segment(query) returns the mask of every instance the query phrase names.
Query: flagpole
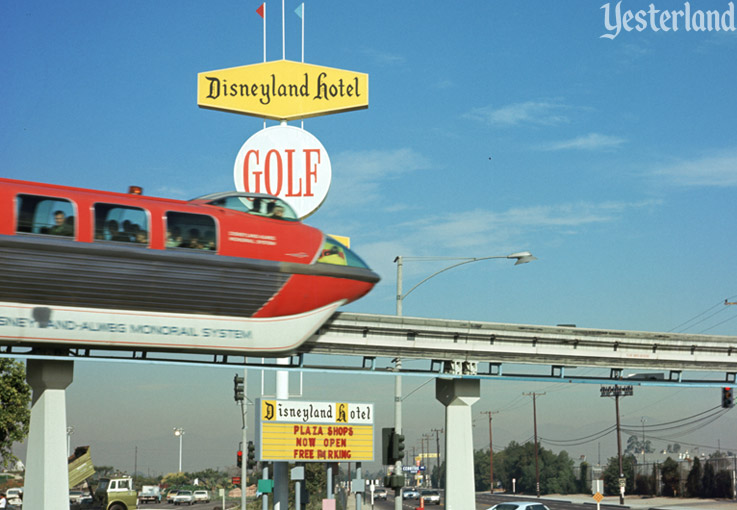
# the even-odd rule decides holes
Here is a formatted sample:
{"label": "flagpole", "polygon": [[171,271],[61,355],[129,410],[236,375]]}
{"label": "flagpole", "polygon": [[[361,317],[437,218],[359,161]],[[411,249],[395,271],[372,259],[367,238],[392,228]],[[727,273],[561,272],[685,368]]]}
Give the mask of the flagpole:
{"label": "flagpole", "polygon": [[285,57],[285,4],[284,0],[282,0],[282,58],[284,61]]}
{"label": "flagpole", "polygon": [[[263,23],[263,60],[265,64],[267,59],[266,46],[266,6],[265,1],[262,5],[263,9],[263,15],[262,13]],[[263,129],[266,129],[266,120],[264,117],[263,122]]]}

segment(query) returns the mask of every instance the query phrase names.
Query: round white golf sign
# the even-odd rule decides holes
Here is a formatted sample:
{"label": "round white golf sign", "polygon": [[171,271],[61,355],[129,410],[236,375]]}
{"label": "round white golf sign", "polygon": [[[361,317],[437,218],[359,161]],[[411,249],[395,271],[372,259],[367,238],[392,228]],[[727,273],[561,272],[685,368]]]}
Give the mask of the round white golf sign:
{"label": "round white golf sign", "polygon": [[251,136],[243,145],[237,155],[234,166],[234,177],[236,189],[241,192],[262,193],[278,196],[290,204],[300,218],[305,218],[318,209],[327,196],[331,181],[331,166],[327,152],[318,139],[305,130],[293,126],[280,125],[264,129]]}

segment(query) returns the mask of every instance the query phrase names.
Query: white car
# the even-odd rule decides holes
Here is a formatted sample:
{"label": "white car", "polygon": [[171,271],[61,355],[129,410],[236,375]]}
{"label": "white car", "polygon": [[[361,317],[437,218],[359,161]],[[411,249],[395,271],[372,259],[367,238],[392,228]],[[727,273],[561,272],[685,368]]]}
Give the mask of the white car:
{"label": "white car", "polygon": [[402,492],[402,498],[405,499],[413,499],[418,500],[420,495],[419,491],[418,490],[414,488],[408,487],[409,488],[404,488]]}
{"label": "white car", "polygon": [[69,493],[69,497],[70,503],[79,503],[80,498],[85,494],[82,490],[70,490]]}
{"label": "white car", "polygon": [[382,487],[378,488],[376,488],[373,493],[374,495],[374,499],[377,500],[381,499],[382,500],[387,500],[387,489]]}
{"label": "white car", "polygon": [[195,502],[199,503],[200,502],[209,503],[210,501],[210,495],[209,491],[205,490],[196,490],[193,494]]}
{"label": "white car", "polygon": [[510,502],[500,503],[486,510],[550,510],[546,505],[536,502],[521,502]]}
{"label": "white car", "polygon": [[196,502],[192,491],[188,490],[179,490],[176,495],[173,499],[173,504],[176,505],[184,505],[182,504],[192,505]]}
{"label": "white car", "polygon": [[440,505],[441,499],[440,493],[436,490],[422,490],[420,496],[424,501],[427,504],[431,503],[436,505]]}
{"label": "white car", "polygon": [[6,494],[6,499],[8,504],[17,507],[22,507],[23,502],[22,499],[23,492],[23,488],[10,488],[12,489],[7,489]]}

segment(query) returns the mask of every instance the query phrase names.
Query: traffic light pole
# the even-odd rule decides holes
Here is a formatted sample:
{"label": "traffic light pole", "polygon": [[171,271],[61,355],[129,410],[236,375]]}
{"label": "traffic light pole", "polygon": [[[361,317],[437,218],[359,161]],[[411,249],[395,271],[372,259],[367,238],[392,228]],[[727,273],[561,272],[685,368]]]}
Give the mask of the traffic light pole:
{"label": "traffic light pole", "polygon": [[[246,393],[246,385],[247,371],[244,367],[243,386],[243,393],[244,397],[241,401],[242,427],[242,442],[243,448],[248,452],[247,433],[247,406],[245,397]],[[241,510],[246,510],[247,502],[246,487],[247,489],[247,471],[248,461],[245,462],[241,462]]]}
{"label": "traffic light pole", "polygon": [[[402,395],[402,383],[401,376],[397,375],[395,378],[395,421],[394,428],[395,434],[400,435],[402,434],[402,405],[401,401]],[[397,510],[402,510],[402,487],[395,488],[394,509]],[[394,469],[394,475],[400,476],[403,474],[402,469],[402,459],[395,460]],[[396,370],[400,373],[402,364],[401,359],[396,359],[395,364]]]}

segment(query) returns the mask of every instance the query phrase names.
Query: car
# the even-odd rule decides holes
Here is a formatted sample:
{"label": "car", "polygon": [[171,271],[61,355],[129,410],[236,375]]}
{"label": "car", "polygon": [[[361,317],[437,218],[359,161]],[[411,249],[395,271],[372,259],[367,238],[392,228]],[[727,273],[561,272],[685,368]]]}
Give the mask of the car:
{"label": "car", "polygon": [[176,495],[173,499],[173,505],[181,505],[186,504],[192,506],[195,502],[194,495],[191,490],[179,490]]}
{"label": "car", "polygon": [[200,502],[209,503],[210,501],[210,494],[208,490],[196,490],[193,494],[195,502]]}
{"label": "car", "polygon": [[388,493],[386,488],[380,487],[379,488],[375,488],[373,492],[373,496],[375,500],[387,500]]}
{"label": "car", "polygon": [[6,494],[6,500],[9,507],[21,508],[23,503],[22,499],[23,495],[23,488],[13,488],[7,489]]}
{"label": "car", "polygon": [[174,499],[178,492],[178,490],[172,489],[174,490],[169,490],[167,494],[167,503],[173,503]]}
{"label": "car", "polygon": [[414,488],[410,487],[408,487],[403,490],[402,494],[402,498],[405,499],[413,499],[418,500],[420,496],[420,494],[418,490]]}
{"label": "car", "polygon": [[508,502],[500,503],[486,510],[550,510],[546,505],[536,502],[514,501],[516,502]]}
{"label": "car", "polygon": [[69,493],[69,497],[70,503],[79,503],[80,498],[85,494],[82,490],[70,490]]}
{"label": "car", "polygon": [[436,490],[421,490],[420,496],[426,504],[428,503],[432,503],[436,505],[440,505],[441,499],[440,493]]}

